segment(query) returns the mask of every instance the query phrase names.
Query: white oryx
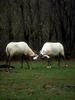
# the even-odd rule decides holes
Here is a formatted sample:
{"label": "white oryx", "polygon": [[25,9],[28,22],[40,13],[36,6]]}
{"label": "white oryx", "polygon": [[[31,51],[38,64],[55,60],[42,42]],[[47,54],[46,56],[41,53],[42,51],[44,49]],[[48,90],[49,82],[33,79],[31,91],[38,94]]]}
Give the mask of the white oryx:
{"label": "white oryx", "polygon": [[[50,58],[54,56],[58,56],[58,63],[60,64],[60,58],[59,58],[61,55],[64,59],[65,58],[64,49],[63,45],[61,43],[57,42],[48,42],[44,43],[44,44],[41,50],[40,51],[39,57],[41,58],[45,58],[49,59]],[[38,60],[38,57],[37,58]],[[48,60],[48,61],[49,61],[50,60]]]}
{"label": "white oryx", "polygon": [[[22,57],[22,63],[21,67],[23,67],[23,57],[25,56],[27,58],[33,58],[37,56],[37,54],[35,54],[31,48],[30,48],[26,42],[11,42],[7,44],[6,49],[6,53],[8,58],[7,63],[8,61],[10,65],[11,56],[12,57],[15,55],[21,55]],[[28,63],[28,59],[26,59],[26,61],[28,65],[29,69],[30,67]]]}

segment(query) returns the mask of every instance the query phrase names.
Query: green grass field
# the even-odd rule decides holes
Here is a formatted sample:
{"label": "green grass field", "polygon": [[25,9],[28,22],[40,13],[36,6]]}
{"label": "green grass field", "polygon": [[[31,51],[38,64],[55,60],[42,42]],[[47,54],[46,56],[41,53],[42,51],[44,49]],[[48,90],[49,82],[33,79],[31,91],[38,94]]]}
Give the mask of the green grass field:
{"label": "green grass field", "polygon": [[70,60],[68,61],[64,61],[69,65],[66,69],[64,66],[64,62],[63,61],[59,67],[57,64],[57,62],[52,62],[52,68],[50,69],[46,68],[47,66],[47,62],[43,61],[40,61],[30,62],[31,70],[28,70],[27,67],[26,63],[24,63],[24,67],[22,70],[20,67],[20,63],[18,62],[12,62],[12,65],[15,66],[15,69],[10,69],[10,72],[5,69],[1,69],[0,72],[0,100],[75,100],[75,60]]}

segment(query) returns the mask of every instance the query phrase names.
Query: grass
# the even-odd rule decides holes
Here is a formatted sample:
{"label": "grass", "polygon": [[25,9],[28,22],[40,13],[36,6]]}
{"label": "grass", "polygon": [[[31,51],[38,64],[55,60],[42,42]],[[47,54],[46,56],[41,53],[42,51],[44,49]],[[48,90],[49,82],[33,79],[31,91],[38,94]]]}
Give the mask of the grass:
{"label": "grass", "polygon": [[[15,69],[11,69],[10,72],[5,70],[0,70],[0,100],[61,100],[59,99],[64,100],[75,100],[75,60],[68,60],[70,61],[65,61],[65,63],[68,63],[69,67],[67,68],[62,67],[64,66],[64,62],[62,62],[60,68],[57,64],[57,62],[52,62],[52,67],[51,69],[47,69],[46,66],[47,66],[47,62],[43,61],[30,62],[30,65],[32,69],[30,70],[27,69],[27,66],[24,62],[24,67],[22,70],[20,67],[20,63],[18,62],[12,62],[12,65],[15,66]],[[2,61],[1,63],[3,63]]]}

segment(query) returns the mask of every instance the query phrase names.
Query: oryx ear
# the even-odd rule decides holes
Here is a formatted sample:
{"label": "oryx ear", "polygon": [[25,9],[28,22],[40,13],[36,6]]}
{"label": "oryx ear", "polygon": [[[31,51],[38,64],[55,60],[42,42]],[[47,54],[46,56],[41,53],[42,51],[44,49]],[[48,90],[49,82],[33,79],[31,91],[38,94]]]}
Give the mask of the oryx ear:
{"label": "oryx ear", "polygon": [[45,55],[43,56],[49,59],[51,57],[47,55]]}
{"label": "oryx ear", "polygon": [[37,54],[34,58],[33,56],[33,60],[37,60],[38,59],[38,55]]}

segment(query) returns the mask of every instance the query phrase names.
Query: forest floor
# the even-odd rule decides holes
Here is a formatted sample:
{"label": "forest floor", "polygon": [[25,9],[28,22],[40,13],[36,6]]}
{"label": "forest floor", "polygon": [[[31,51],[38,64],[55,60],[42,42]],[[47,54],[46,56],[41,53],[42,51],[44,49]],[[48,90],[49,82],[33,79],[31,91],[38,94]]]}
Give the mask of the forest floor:
{"label": "forest floor", "polygon": [[[59,67],[56,61],[52,61],[52,68],[48,68],[47,66],[47,62],[45,61],[37,61],[29,62],[31,69],[27,69],[27,66],[25,62],[24,63],[24,67],[22,70],[20,67],[20,62],[12,62],[12,66],[16,67],[8,70],[9,69],[1,68],[0,71],[0,100],[75,100],[75,61],[74,59],[72,60],[66,60],[64,63],[63,61]],[[65,62],[66,63],[69,65],[66,67],[64,67]],[[5,62],[0,62],[0,64],[4,63]]]}

